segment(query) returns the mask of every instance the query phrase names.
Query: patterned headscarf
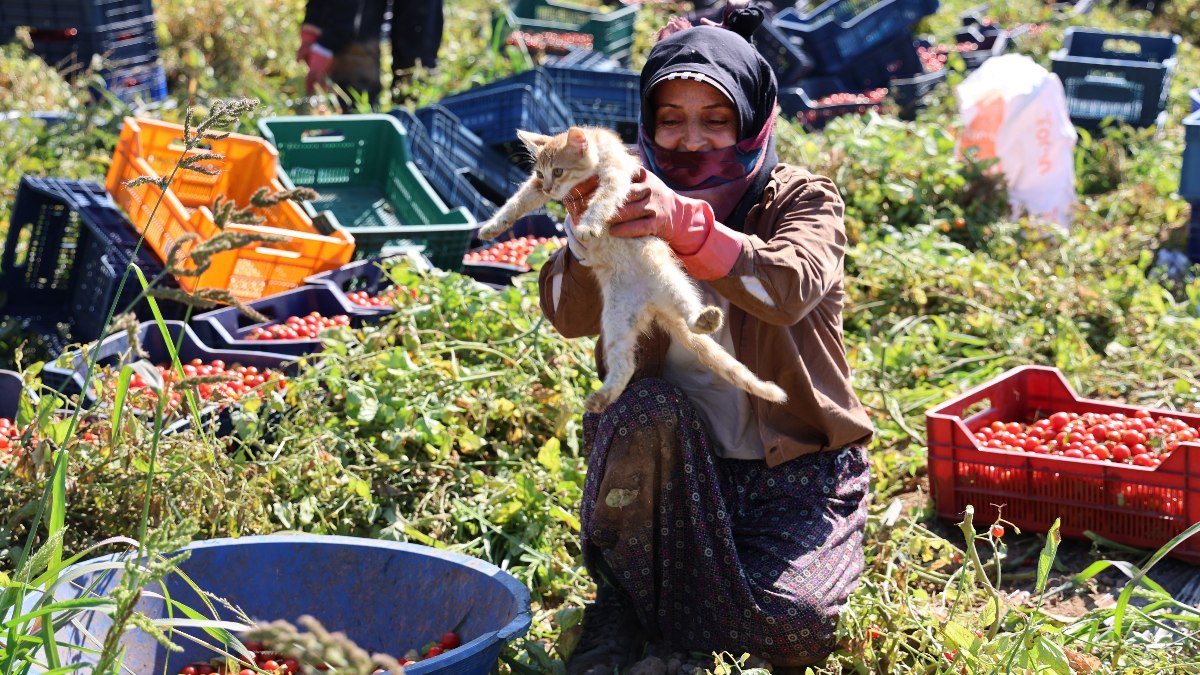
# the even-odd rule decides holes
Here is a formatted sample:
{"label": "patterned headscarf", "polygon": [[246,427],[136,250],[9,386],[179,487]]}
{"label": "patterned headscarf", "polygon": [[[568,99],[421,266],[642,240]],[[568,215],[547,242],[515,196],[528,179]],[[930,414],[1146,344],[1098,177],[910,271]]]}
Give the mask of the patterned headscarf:
{"label": "patterned headscarf", "polygon": [[[756,8],[744,8],[726,14],[724,26],[699,26],[678,31],[659,41],[652,50],[641,75],[642,116],[639,135],[639,148],[644,164],[676,192],[689,197],[704,199],[711,204],[718,219],[729,227],[742,230],[747,212],[758,202],[777,160],[773,133],[776,105],[777,85],[773,70],[748,41],[748,36],[762,22],[762,11]],[[738,116],[738,143],[728,148],[698,152],[667,150],[654,143],[653,87],[664,81],[680,79],[705,82],[724,94],[734,106]]]}

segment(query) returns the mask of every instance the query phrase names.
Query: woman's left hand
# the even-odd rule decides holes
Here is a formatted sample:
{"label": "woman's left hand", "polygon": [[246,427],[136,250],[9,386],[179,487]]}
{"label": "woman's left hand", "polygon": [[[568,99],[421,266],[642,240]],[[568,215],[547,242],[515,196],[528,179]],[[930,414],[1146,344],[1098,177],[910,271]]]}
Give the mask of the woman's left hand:
{"label": "woman's left hand", "polygon": [[609,232],[612,236],[628,238],[646,236],[655,236],[669,243],[677,253],[688,255],[698,250],[704,242],[715,221],[711,207],[707,202],[678,195],[653,173],[642,169],[636,177],[625,204],[611,221]]}

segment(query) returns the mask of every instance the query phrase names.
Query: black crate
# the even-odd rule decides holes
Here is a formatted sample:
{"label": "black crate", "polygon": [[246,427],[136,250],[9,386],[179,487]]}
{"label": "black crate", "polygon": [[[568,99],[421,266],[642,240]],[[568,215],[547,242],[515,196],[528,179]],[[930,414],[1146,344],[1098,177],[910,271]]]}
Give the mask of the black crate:
{"label": "black crate", "polygon": [[[0,287],[7,294],[2,313],[48,322],[70,322],[74,339],[89,340],[100,338],[104,323],[115,300],[117,312],[131,305],[141,290],[136,276],[125,271],[132,260],[149,280],[163,271],[163,265],[146,246],[137,247],[139,235],[100,185],[93,182],[23,176],[20,182],[0,264]],[[184,308],[176,303],[160,302],[160,307],[167,316],[180,316]],[[140,317],[152,316],[148,304],[142,300],[134,308]],[[169,274],[159,284],[165,287],[176,287]]]}
{"label": "black crate", "polygon": [[[1088,28],[1068,28],[1065,32],[1064,47],[1051,54],[1052,70],[1062,80],[1072,122],[1080,127],[1094,129],[1110,118],[1138,127],[1161,126],[1164,121],[1171,80],[1176,62],[1176,51],[1181,39],[1176,35],[1126,32],[1116,33]],[[1117,49],[1129,45],[1131,50]]]}
{"label": "black crate", "polygon": [[151,0],[3,0],[0,4],[0,24],[23,26],[40,29],[67,29],[74,28],[80,30],[154,16]]}
{"label": "black crate", "polygon": [[302,317],[314,311],[326,316],[347,315],[351,320],[351,327],[360,327],[366,318],[377,318],[380,313],[362,308],[349,302],[344,295],[325,285],[306,285],[285,292],[248,302],[247,306],[267,317],[268,321],[259,323],[236,307],[227,307],[204,313],[192,319],[189,324],[198,336],[208,345],[223,349],[266,352],[300,356],[321,350],[323,346],[319,339],[275,340],[251,340],[247,338],[254,329],[282,323],[292,316]]}
{"label": "black crate", "polygon": [[[472,245],[471,252],[477,252],[491,247],[501,242],[521,237],[530,236],[551,238],[556,237],[565,237],[565,231],[562,225],[547,214],[530,214],[517,220],[513,228],[491,241],[486,242],[475,240]],[[490,286],[498,288],[512,285],[512,278],[531,270],[526,266],[501,263],[478,262],[464,263],[462,273]]]}

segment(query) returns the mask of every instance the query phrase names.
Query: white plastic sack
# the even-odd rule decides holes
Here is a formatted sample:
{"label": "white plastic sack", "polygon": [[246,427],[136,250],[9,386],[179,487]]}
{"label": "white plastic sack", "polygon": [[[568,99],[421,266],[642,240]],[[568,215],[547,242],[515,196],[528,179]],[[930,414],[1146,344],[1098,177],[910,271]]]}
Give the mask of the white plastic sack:
{"label": "white plastic sack", "polygon": [[1010,54],[988,59],[956,88],[956,95],[965,127],[960,143],[960,152],[974,147],[979,158],[998,158],[1000,169],[1006,177],[1014,217],[1027,214],[1050,220],[1065,230],[1069,228],[1076,197],[1074,178],[1074,150],[1077,134],[1070,120],[1064,89],[1058,77],[1024,55]]}

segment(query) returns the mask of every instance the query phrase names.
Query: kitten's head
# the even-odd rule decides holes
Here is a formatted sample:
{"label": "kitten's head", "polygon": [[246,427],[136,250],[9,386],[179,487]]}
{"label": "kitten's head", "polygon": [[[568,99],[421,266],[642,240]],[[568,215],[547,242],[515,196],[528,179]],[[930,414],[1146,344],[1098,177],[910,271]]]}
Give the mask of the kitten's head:
{"label": "kitten's head", "polygon": [[547,136],[521,130],[517,132],[519,138],[526,145],[534,159],[535,176],[540,180],[543,191],[553,199],[560,201],[570,194],[571,189],[596,173],[598,160],[595,144],[590,142],[584,130],[577,127],[571,127],[568,131],[552,136]]}

